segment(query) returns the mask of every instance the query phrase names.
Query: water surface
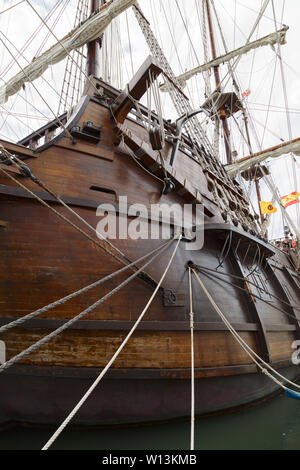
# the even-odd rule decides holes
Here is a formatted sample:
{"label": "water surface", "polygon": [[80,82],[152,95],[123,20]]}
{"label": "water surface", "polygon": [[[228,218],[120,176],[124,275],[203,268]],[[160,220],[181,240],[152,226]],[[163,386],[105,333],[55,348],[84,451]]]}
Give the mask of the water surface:
{"label": "water surface", "polygon": [[[195,449],[202,450],[300,450],[300,401],[294,400],[281,395],[276,398],[252,408],[229,414],[197,419],[195,427]],[[68,450],[189,450],[189,442],[190,424],[188,419],[187,421],[141,426],[122,427],[91,429],[73,429],[69,427],[64,430],[52,447],[52,449]],[[15,427],[0,432],[0,450],[39,450],[48,440],[55,430],[45,428],[39,429]]]}

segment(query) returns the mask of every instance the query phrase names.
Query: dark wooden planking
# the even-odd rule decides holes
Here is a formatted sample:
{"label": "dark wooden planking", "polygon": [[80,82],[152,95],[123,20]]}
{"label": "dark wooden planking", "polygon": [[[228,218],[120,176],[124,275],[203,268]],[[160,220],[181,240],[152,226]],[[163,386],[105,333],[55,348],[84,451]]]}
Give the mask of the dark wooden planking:
{"label": "dark wooden planking", "polygon": [[291,358],[293,353],[296,350],[292,348],[292,344],[295,339],[295,332],[268,332],[267,334],[269,346],[270,348],[272,360],[273,361],[279,360],[285,358]]}
{"label": "dark wooden planking", "polygon": [[286,275],[284,271],[274,270],[270,264],[266,262],[266,270],[271,278],[271,275],[273,280],[277,287],[277,295],[282,298],[285,303],[286,304],[282,304],[284,309],[290,316],[286,316],[291,324],[295,325],[296,331],[295,338],[300,339],[300,325],[299,310],[294,309],[293,305],[297,304],[297,298],[293,298],[290,291],[288,287],[289,279]]}
{"label": "dark wooden planking", "polygon": [[[20,363],[25,364],[54,365],[83,367],[104,367],[125,338],[125,332],[107,331],[68,330],[63,332],[51,341],[21,360]],[[113,365],[114,368],[164,368],[169,369],[181,367],[186,368],[190,367],[190,332],[166,332],[136,331]],[[205,331],[195,331],[195,367],[219,367],[248,364],[252,362],[248,355],[243,351],[229,332],[218,331],[213,334]],[[42,332],[35,330],[16,329],[5,332],[2,337],[6,344],[7,355],[8,359],[28,347],[46,334],[47,330]],[[256,342],[252,332],[240,332],[241,336],[256,351]]]}
{"label": "dark wooden planking", "polygon": [[[270,351],[266,334],[266,329],[264,323],[262,314],[256,306],[255,299],[251,295],[251,286],[244,281],[240,281],[239,284],[243,286],[244,289],[249,289],[249,293],[248,298],[249,307],[254,322],[256,322],[259,326],[257,336],[258,334],[258,339],[261,357],[267,362],[270,362],[271,358],[271,353]],[[240,259],[238,257],[234,249],[231,249],[230,252],[231,259],[235,267],[235,270],[238,276],[245,278],[246,274]],[[239,282],[235,280],[234,283]]]}

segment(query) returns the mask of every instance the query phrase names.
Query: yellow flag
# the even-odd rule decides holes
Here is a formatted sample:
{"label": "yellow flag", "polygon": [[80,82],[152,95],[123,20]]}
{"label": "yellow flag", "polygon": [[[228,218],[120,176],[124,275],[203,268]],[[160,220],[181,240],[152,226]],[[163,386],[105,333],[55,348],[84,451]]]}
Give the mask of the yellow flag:
{"label": "yellow flag", "polygon": [[277,208],[273,206],[274,205],[270,202],[260,201],[260,203],[261,213],[264,214],[276,213],[277,212]]}

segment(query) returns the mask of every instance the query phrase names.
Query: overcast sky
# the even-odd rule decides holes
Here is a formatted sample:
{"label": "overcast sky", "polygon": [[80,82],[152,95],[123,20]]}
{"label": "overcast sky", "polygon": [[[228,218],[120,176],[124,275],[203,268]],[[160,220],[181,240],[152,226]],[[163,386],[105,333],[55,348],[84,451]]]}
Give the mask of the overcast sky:
{"label": "overcast sky", "polygon": [[[299,21],[300,15],[300,0],[273,0],[278,29],[283,24],[288,25],[287,44],[281,47],[291,129],[291,136],[288,128],[280,64],[275,52],[268,46],[244,55],[236,69],[238,82],[242,91],[250,89],[251,93],[246,101],[251,116],[250,127],[255,127],[255,133],[251,132],[254,151],[279,144],[283,140],[300,137],[300,68],[299,55],[300,33]],[[140,5],[149,21],[175,73],[179,74],[204,62],[204,52],[198,13],[201,6],[201,0],[140,0]],[[43,79],[38,79],[34,84],[46,99],[48,107],[32,86],[28,86],[16,97],[12,97],[5,106],[1,108],[0,137],[17,140],[51,119],[57,109],[65,62],[47,70]],[[25,48],[23,54],[14,65],[8,68],[13,59],[39,25],[40,21],[25,0],[10,10],[21,0],[0,0],[0,37],[12,52],[12,56],[0,41],[0,79],[5,82],[37,54],[48,32],[44,27]],[[226,43],[229,50],[242,46],[246,41],[263,2],[259,0],[214,0]],[[119,19],[119,31],[113,34],[114,48],[123,48],[119,59],[123,75],[118,74],[118,86],[123,87],[132,75],[132,64],[135,71],[147,57],[149,51],[131,9]],[[77,0],[61,0],[49,23],[57,37],[61,38],[73,27]],[[290,157],[282,157],[269,163],[273,176],[282,196],[300,188],[296,186]],[[263,18],[250,40],[254,40],[276,30],[271,0]],[[204,81],[201,75],[189,82],[187,91],[195,108],[204,102]],[[237,151],[239,158],[248,154],[248,148],[231,122],[233,150]],[[44,18],[58,0],[29,0]],[[271,217],[273,221],[271,233],[274,237],[282,235],[280,211]],[[175,119],[176,115],[166,96],[162,96],[165,117]],[[216,34],[217,54],[223,54],[224,50],[217,23],[213,17]],[[264,200],[271,200],[271,194],[262,183],[262,196]],[[44,50],[56,41],[50,34],[42,50]],[[287,209],[296,222],[296,205]],[[221,76],[227,75],[227,67],[221,66]],[[242,117],[237,115],[238,123],[242,126]],[[233,88],[230,80],[227,85],[228,91]],[[204,123],[204,127],[209,132],[210,125]],[[53,24],[60,15],[60,19],[54,28]],[[253,191],[251,197],[255,204],[255,195]],[[210,81],[214,89],[213,74]],[[32,116],[26,119],[22,114]],[[299,171],[299,163],[294,168]]]}

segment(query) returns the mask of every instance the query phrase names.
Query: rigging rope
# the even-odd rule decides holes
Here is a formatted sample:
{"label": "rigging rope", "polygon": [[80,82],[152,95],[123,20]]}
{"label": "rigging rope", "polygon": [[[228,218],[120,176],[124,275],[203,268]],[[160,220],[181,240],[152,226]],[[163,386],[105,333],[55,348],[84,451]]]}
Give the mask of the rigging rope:
{"label": "rigging rope", "polygon": [[[41,137],[43,137],[43,135],[38,132],[29,125],[28,121],[29,117],[30,119],[34,119],[34,118],[39,120],[42,119],[41,117],[37,116],[35,117],[24,114],[23,116],[22,114],[18,115],[17,113],[12,113],[12,112],[7,110],[0,104],[1,109],[2,111],[1,112],[6,114],[9,116],[14,117],[14,119],[24,125],[32,132]],[[25,122],[17,116],[27,118],[27,123],[23,123]]]}
{"label": "rigging rope", "polygon": [[[250,40],[258,25],[270,1],[271,0],[264,0],[264,1],[263,5],[262,5],[258,16],[248,36],[246,41],[245,46],[249,44]],[[229,74],[230,76],[232,72],[228,72],[221,81],[220,86],[224,87],[225,88],[229,81],[230,77],[228,78],[226,82],[225,81]],[[236,68],[241,59],[242,56],[240,56],[236,58],[231,67],[232,71]]]}
{"label": "rigging rope", "polygon": [[99,90],[98,90],[82,68],[75,60],[67,49],[62,41],[63,40],[59,40],[54,32],[48,25],[45,21],[39,14],[32,4],[31,4],[29,0],[25,0],[26,2],[32,9],[46,27],[60,45],[64,50],[69,60],[70,59],[73,65],[73,63],[74,63],[76,67],[80,69],[80,71],[94,88],[97,94],[99,94]]}
{"label": "rigging rope", "polygon": [[[66,38],[60,41],[28,0],[25,1],[33,10],[57,41],[57,43],[44,53],[28,66],[24,69],[21,68],[21,72],[13,77],[9,82],[9,86],[6,84],[0,88],[0,98],[6,100],[11,93],[15,94],[25,81],[31,82],[34,87],[33,80],[43,73],[49,64],[49,60],[53,64],[65,57],[68,56],[73,60],[67,48],[77,48],[88,41],[96,38],[99,33],[99,19],[101,24],[100,32],[111,22],[112,18],[118,15],[132,4],[135,0],[123,0],[123,4],[118,0],[111,0],[104,4],[98,10],[97,15],[90,15],[89,22],[85,22],[80,27],[66,36]],[[81,70],[83,74],[87,79],[98,95],[99,93],[95,85],[90,78]],[[54,113],[46,102],[45,103],[54,115]],[[62,124],[63,129],[70,136]],[[12,58],[16,61],[15,57]],[[58,121],[60,120],[55,116]]]}
{"label": "rigging rope", "polygon": [[[17,57],[22,57],[29,65],[30,63],[30,62],[25,56],[23,52],[17,48],[14,42],[12,41],[6,36],[1,32],[7,42],[14,48],[17,53]],[[58,92],[54,86],[43,76],[41,78],[51,89],[58,97],[60,96]],[[31,106],[34,106],[31,104],[30,102]],[[25,90],[26,92],[26,87]],[[49,118],[48,119],[49,121]]]}
{"label": "rigging rope", "polygon": [[[35,85],[35,84],[31,82],[32,85],[42,100],[48,108],[62,128],[65,131],[66,135],[71,139],[72,143],[74,140],[72,136],[55,112],[52,109],[43,96],[39,91]],[[13,58],[21,70],[23,74],[24,75],[28,78],[29,78],[25,70],[20,64],[18,61],[13,55],[9,48],[8,48],[4,42],[0,36],[0,38],[1,42],[8,51],[9,53]],[[1,95],[0,97],[0,102],[1,100]]]}
{"label": "rigging rope", "polygon": [[81,407],[85,402],[96,387],[102,379],[126,344],[142,320],[144,316],[152,302],[159,288],[166,276],[171,265],[178,248],[182,235],[180,235],[177,242],[174,250],[169,261],[159,282],[157,286],[139,317],[130,331],[122,343],[112,357],[105,367],[91,386],[82,398],[70,413],[61,425],[52,436],[41,450],[47,450],[54,442]]}
{"label": "rigging rope", "polygon": [[[83,55],[84,47],[73,50],[68,56],[64,74],[63,82],[58,107],[58,114],[72,108],[79,100],[82,86],[82,75],[81,71],[83,70]],[[89,1],[78,0],[76,14],[74,24],[74,29],[83,21],[87,19],[88,15]],[[73,64],[76,63],[75,71],[73,71]],[[72,94],[70,97],[70,88],[72,88]],[[72,60],[70,59],[70,55],[72,55]],[[73,82],[71,86],[71,78]],[[77,92],[76,97],[75,96],[75,91]],[[50,35],[51,31],[47,34]],[[75,87],[77,82],[77,88]],[[77,61],[75,58],[76,55]]]}
{"label": "rigging rope", "polygon": [[11,6],[6,9],[1,11],[0,14],[0,15],[14,8],[22,3],[26,2],[24,1],[26,0],[22,0],[17,3]]}
{"label": "rigging rope", "polygon": [[[11,366],[17,362],[30,354],[44,344],[54,338],[63,331],[70,327],[77,321],[92,311],[117,292],[123,287],[125,286],[132,280],[158,257],[174,240],[173,238],[169,243],[165,246],[140,268],[119,285],[97,301],[55,330],[49,334],[42,338],[32,345],[7,361],[0,366],[0,373]],[[156,286],[155,293],[159,289],[160,283]]]}
{"label": "rigging rope", "polygon": [[[81,221],[91,228],[95,233],[101,237],[104,242],[123,256],[124,260],[112,252],[76,225],[69,219],[48,204],[36,194],[8,173],[0,166],[0,169],[5,175],[30,194],[41,203],[70,225],[76,230],[91,241],[95,245],[103,250],[108,254],[123,264],[130,262],[130,260],[114,245],[102,236],[102,234],[95,229],[77,213],[66,204],[64,202],[61,198],[54,193],[35,177],[29,168],[20,160],[16,156],[12,156],[0,143],[0,152],[4,153],[9,159],[13,163],[24,173],[31,178],[34,182],[38,184]],[[157,283],[148,275],[142,272],[141,278],[155,284]],[[22,163],[19,167],[17,162]]]}
{"label": "rigging rope", "polygon": [[[248,109],[248,104],[247,106],[246,101],[244,104],[247,110],[248,116],[250,120],[250,123],[258,144],[258,147],[261,148],[266,129],[267,121],[269,112],[270,102],[272,94],[275,76],[276,66],[278,57],[280,58],[280,62],[281,68],[282,70],[282,59],[277,52],[272,82],[269,99],[268,113],[266,117],[265,124],[262,126],[264,127],[263,134],[261,142],[258,141],[258,138],[253,125],[252,119],[256,121],[257,123],[257,120],[253,118],[252,117],[249,113],[247,107]],[[268,221],[269,216],[265,216],[265,226],[262,227],[265,228]],[[278,30],[276,20],[275,21],[275,28],[277,32]],[[278,51],[280,51],[280,40],[278,43]],[[255,178],[256,172],[258,167],[256,165],[254,178]],[[273,195],[272,203],[276,202],[275,201],[274,197]],[[250,180],[249,184],[249,188],[250,188],[251,182]],[[274,9],[274,5],[273,7],[273,12],[275,16]],[[233,76],[233,72],[232,70],[232,74]],[[297,209],[299,209],[298,206]],[[272,3],[273,5],[273,0]],[[216,10],[215,13],[216,15]],[[223,41],[224,43],[224,38]]]}
{"label": "rigging rope", "polygon": [[[51,30],[53,30],[57,24],[63,13],[68,5],[68,2],[69,4],[70,0],[65,0],[65,4],[63,5],[62,6],[61,10],[51,26]],[[43,40],[34,56],[34,57],[38,57],[49,38],[51,34],[49,30],[48,32]]]}
{"label": "rigging rope", "polygon": [[133,60],[132,55],[132,48],[130,35],[128,19],[128,14],[126,10],[125,14],[126,20],[127,33],[128,39],[128,43],[130,55],[131,69],[132,77],[134,74]]}
{"label": "rigging rope", "polygon": [[95,287],[97,287],[106,281],[111,279],[127,270],[143,260],[149,256],[166,247],[170,243],[168,242],[146,254],[135,261],[118,270],[113,273],[106,276],[72,293],[30,313],[1,327],[0,328],[0,333],[3,333],[11,328],[16,327],[33,318],[46,312],[47,312],[56,307],[62,305],[66,302],[82,294]]}
{"label": "rigging rope", "polygon": [[[36,194],[29,189],[28,187],[24,186],[21,182],[16,179],[1,167],[0,166],[0,171],[5,174],[5,175],[19,186],[30,194],[42,204],[53,212],[60,218],[66,222],[70,225],[76,230],[86,237],[96,245],[100,248],[107,252],[107,253],[120,261],[124,264],[125,262],[113,253],[106,248],[75,224],[69,219],[48,204]],[[1,153],[4,149],[5,151],[4,147],[0,144]],[[75,213],[71,208],[68,209]],[[61,199],[60,202],[64,202]],[[80,218],[82,217],[77,214]],[[67,208],[70,207],[66,205]]]}
{"label": "rigging rope", "polygon": [[[288,132],[289,136],[289,140],[292,140],[292,132],[291,121],[289,111],[289,107],[287,91],[286,80],[283,66],[283,62],[282,58],[281,47],[279,43],[278,45],[277,54],[279,58],[279,62],[280,66],[282,81],[283,93],[285,105]],[[294,157],[292,160],[292,168],[293,180],[295,191],[297,191],[297,181],[295,164]],[[274,1],[272,0],[272,7],[274,19],[274,23],[277,31],[277,23],[274,5]],[[298,203],[296,206],[297,222],[299,227],[300,221],[300,211]],[[282,15],[283,17],[283,10]]]}
{"label": "rigging rope", "polygon": [[[277,202],[282,212],[283,217],[288,221],[288,223],[293,230],[295,235],[296,233],[299,238],[300,238],[300,232],[298,228],[294,223],[294,222],[288,213],[284,208],[282,204],[278,189],[275,185],[271,180],[270,175],[264,174],[264,176],[266,182],[273,195],[274,198]],[[263,174],[264,170],[262,166],[262,168]]]}
{"label": "rigging rope", "polygon": [[[193,265],[193,267],[206,276],[210,279],[215,280],[219,280],[229,285],[234,288],[241,290],[249,294],[249,290],[245,288],[233,283],[219,277],[214,276],[206,272],[210,268],[204,268],[197,265]],[[258,299],[292,319],[300,322],[295,316],[276,306],[264,299],[260,296],[251,292],[251,296]],[[239,278],[249,284],[253,285],[257,288],[257,286],[252,282],[245,278]],[[289,307],[299,310],[299,307],[296,307],[289,303]],[[219,271],[217,271],[217,274],[226,274]],[[234,277],[238,277],[231,274],[228,276]],[[287,303],[280,299],[279,299],[283,303]],[[269,295],[274,297],[271,293]],[[263,290],[259,288],[257,289]],[[266,292],[268,291],[263,291]]]}
{"label": "rigging rope", "polygon": [[[230,77],[232,77],[234,87],[235,87],[238,94],[240,94],[240,86],[237,85],[237,79],[234,74],[234,70],[237,66],[241,58],[239,55],[233,63],[228,65],[228,72],[221,81],[220,86],[224,85],[223,86],[224,90],[229,81]],[[246,48],[249,43],[251,38],[260,21],[263,14],[267,7],[270,0],[265,0],[265,1],[261,8],[260,12],[252,29],[248,37],[244,46]],[[224,45],[225,51],[228,51],[223,33],[221,29],[220,30],[220,25],[217,13],[215,8],[214,1],[212,3],[222,39]],[[253,124],[251,117],[248,112],[246,102],[243,103],[246,109],[254,135],[259,147],[259,142],[256,131]],[[228,76],[226,83],[225,81]]]}
{"label": "rigging rope", "polygon": [[[176,110],[181,115],[192,110],[190,103],[183,95],[181,91],[180,85],[177,81],[175,75],[170,66],[165,56],[154,35],[149,24],[142,13],[137,1],[133,6],[134,12],[151,52],[159,63],[165,74],[167,88]],[[192,137],[196,142],[201,139],[203,144],[209,152],[213,149],[200,123],[196,117],[186,122],[186,128]],[[204,152],[201,158],[205,159]],[[169,25],[167,17],[166,18],[167,24]],[[161,5],[164,11],[165,11],[162,3]],[[171,36],[173,40],[172,33]]]}
{"label": "rigging rope", "polygon": [[[285,390],[288,388],[267,370],[268,369],[274,374],[284,381],[299,389],[300,389],[300,385],[297,384],[284,377],[269,364],[264,361],[242,338],[232,326],[213,299],[194,269],[192,267],[192,270],[199,284],[209,300],[211,304],[220,317],[234,337],[247,354],[253,361],[261,371],[263,373]],[[262,364],[265,366],[263,368]]]}
{"label": "rigging rope", "polygon": [[[31,35],[21,48],[21,52],[23,53],[26,48],[30,45],[33,40],[42,29],[43,28],[43,24],[41,23]],[[54,13],[55,11],[62,2],[64,0],[58,0],[57,2],[47,14],[43,20],[48,21]],[[0,73],[0,77],[2,77],[7,74],[7,73],[12,67],[15,61],[13,57],[12,59],[9,63]],[[18,59],[20,57],[20,53],[19,52],[16,58]],[[23,0],[24,3],[27,0]]]}
{"label": "rigging rope", "polygon": [[194,450],[194,438],[195,416],[195,402],[194,371],[195,367],[194,362],[194,323],[193,300],[192,281],[191,272],[190,266],[188,271],[189,277],[189,288],[190,310],[190,319],[191,341],[191,419],[190,442],[190,450]]}

